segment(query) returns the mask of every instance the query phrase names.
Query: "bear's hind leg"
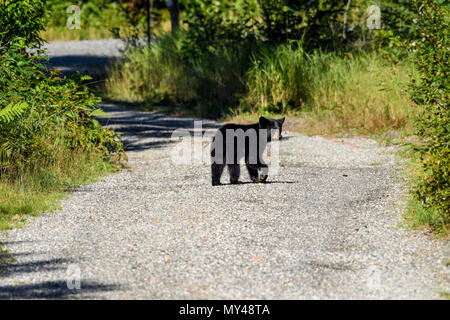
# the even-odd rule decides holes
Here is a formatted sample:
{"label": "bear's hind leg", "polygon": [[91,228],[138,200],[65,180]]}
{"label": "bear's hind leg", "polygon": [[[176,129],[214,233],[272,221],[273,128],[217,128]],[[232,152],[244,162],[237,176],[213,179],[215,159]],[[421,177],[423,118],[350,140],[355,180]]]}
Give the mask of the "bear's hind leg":
{"label": "bear's hind leg", "polygon": [[224,164],[222,164],[212,163],[211,166],[212,184],[213,186],[220,185],[220,179],[223,172],[224,166]]}
{"label": "bear's hind leg", "polygon": [[228,165],[228,169],[230,176],[230,182],[231,184],[235,184],[239,183],[240,169],[240,165],[238,164],[230,164]]}

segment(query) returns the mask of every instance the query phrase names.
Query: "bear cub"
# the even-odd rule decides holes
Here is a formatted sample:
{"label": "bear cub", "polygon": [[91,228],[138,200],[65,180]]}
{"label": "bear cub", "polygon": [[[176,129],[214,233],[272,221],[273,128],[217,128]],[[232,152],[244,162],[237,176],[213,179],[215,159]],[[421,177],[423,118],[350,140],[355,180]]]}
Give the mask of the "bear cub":
{"label": "bear cub", "polygon": [[234,124],[226,124],[219,128],[213,139],[211,147],[211,173],[213,186],[220,185],[220,179],[226,164],[230,175],[230,184],[239,184],[240,166],[239,162],[243,157],[252,182],[266,182],[268,175],[268,165],[262,160],[262,155],[267,145],[271,140],[273,135],[278,131],[278,139],[282,140],[282,126],[286,117],[278,119],[268,119],[260,116],[258,123],[246,125]]}

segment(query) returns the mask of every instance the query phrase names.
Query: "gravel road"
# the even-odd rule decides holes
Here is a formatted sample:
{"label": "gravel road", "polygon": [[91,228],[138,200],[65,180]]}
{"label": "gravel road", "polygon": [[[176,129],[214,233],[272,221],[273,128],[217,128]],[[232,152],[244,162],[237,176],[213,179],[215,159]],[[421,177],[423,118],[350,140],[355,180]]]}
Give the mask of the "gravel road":
{"label": "gravel road", "polygon": [[[79,188],[63,201],[61,210],[31,218],[25,228],[12,230],[2,236],[2,243],[16,261],[0,268],[0,298],[129,299],[440,299],[442,290],[449,292],[448,241],[432,238],[426,233],[399,228],[402,198],[406,191],[396,164],[395,147],[384,147],[367,138],[328,139],[285,132],[286,139],[280,143],[280,170],[278,175],[269,177],[269,183],[211,186],[209,164],[175,165],[170,156],[181,141],[171,138],[172,131],[178,128],[193,129],[193,119],[137,111],[106,103],[102,106],[112,117],[102,121],[121,133],[127,145],[130,168],[109,176],[96,183]],[[215,128],[217,124],[206,120],[203,128]],[[250,181],[247,172],[243,170],[242,182]],[[80,289],[76,288],[78,272],[80,276]],[[222,182],[229,180],[226,172]]]}
{"label": "gravel road", "polygon": [[65,75],[75,71],[79,71],[84,74],[88,74],[96,78],[102,78],[105,74],[105,67],[113,61],[121,59],[123,50],[125,46],[124,42],[118,39],[112,39],[108,40],[91,40],[54,42],[45,44],[43,48],[47,50],[48,55],[51,59],[52,67],[60,69]]}

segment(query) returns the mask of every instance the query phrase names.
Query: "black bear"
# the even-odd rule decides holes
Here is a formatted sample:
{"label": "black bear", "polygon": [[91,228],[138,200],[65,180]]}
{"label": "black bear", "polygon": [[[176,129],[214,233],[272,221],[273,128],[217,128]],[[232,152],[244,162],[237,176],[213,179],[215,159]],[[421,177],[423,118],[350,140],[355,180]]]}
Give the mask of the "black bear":
{"label": "black bear", "polygon": [[[246,166],[252,182],[266,182],[268,175],[268,165],[263,161],[262,156],[268,142],[270,142],[274,133],[278,130],[280,141],[282,138],[282,128],[285,118],[277,119],[268,119],[260,116],[258,123],[246,125],[234,124],[226,124],[219,128],[213,139],[211,147],[211,164],[212,186],[220,185],[220,179],[226,164],[227,165],[230,176],[230,183],[235,184],[239,183],[240,169],[239,161],[244,157]],[[259,173],[261,170],[261,177]]]}

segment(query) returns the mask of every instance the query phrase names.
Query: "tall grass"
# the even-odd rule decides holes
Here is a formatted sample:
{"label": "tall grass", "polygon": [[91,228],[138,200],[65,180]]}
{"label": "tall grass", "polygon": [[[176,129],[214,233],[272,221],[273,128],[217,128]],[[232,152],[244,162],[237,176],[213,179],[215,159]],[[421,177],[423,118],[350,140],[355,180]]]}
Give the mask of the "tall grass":
{"label": "tall grass", "polygon": [[[415,198],[413,192],[410,192],[406,199],[405,208],[405,213],[403,216],[403,222],[405,226],[418,229],[424,229],[432,232],[435,236],[448,237],[450,232],[450,224],[443,211],[438,208],[432,207],[427,207],[421,202]],[[402,170],[402,174],[405,178],[409,190],[414,190],[415,186],[423,179],[423,169],[420,160],[417,156],[416,152],[411,152],[413,149],[407,149],[399,153],[401,157],[407,160]]]}
{"label": "tall grass", "polygon": [[300,43],[291,43],[274,47],[244,43],[238,48],[231,46],[209,48],[195,59],[184,59],[182,50],[183,36],[182,32],[175,36],[166,35],[150,48],[137,49],[128,53],[126,62],[111,69],[110,78],[106,85],[106,94],[110,97],[144,102],[155,105],[163,103],[177,106],[176,110],[208,117],[218,118],[230,115],[240,119],[254,114],[271,113],[284,113],[303,120],[298,129],[320,133],[330,133],[344,131],[367,134],[409,128],[416,111],[406,91],[410,73],[414,71],[410,63],[393,63],[377,52],[355,52],[344,54],[316,52],[306,53]]}
{"label": "tall grass", "polygon": [[40,34],[42,38],[49,42],[64,41],[92,40],[103,39],[109,39],[114,38],[114,36],[109,29],[102,27],[86,27],[79,29],[69,29],[65,26],[52,26],[54,27],[49,27]]}
{"label": "tall grass", "polygon": [[356,131],[360,133],[370,133],[403,128],[409,124],[416,111],[408,96],[406,90],[412,68],[409,64],[392,64],[376,52],[357,52],[341,55],[316,51],[310,54],[305,53],[302,48],[292,45],[281,45],[271,54],[264,54],[261,59],[256,60],[248,74],[248,91],[241,105],[241,111],[260,112],[264,111],[281,112],[289,112],[306,119],[305,125],[314,128],[319,132]]}
{"label": "tall grass", "polygon": [[109,78],[105,86],[108,97],[138,101],[143,101],[149,104],[170,104],[180,112],[196,114],[206,117],[218,117],[239,103],[239,95],[245,93],[245,81],[243,77],[250,64],[249,56],[251,44],[242,46],[241,48],[222,46],[214,48],[210,48],[197,57],[189,57],[182,52],[183,40],[183,30],[174,35],[168,34],[162,35],[154,45],[130,50],[126,55],[127,61],[120,65],[115,65],[110,69]]}
{"label": "tall grass", "polygon": [[10,229],[21,224],[25,220],[25,216],[57,208],[57,204],[67,191],[79,185],[95,181],[97,177],[117,170],[117,166],[105,160],[103,156],[94,152],[88,153],[84,150],[69,150],[61,148],[55,152],[53,158],[50,162],[46,160],[41,163],[36,163],[32,166],[9,172],[0,173],[0,230]]}
{"label": "tall grass", "polygon": [[176,37],[164,37],[159,39],[158,43],[150,47],[139,48],[130,50],[125,54],[126,62],[120,65],[116,64],[111,67],[109,77],[105,87],[109,96],[113,98],[120,98],[130,100],[151,100],[159,102],[165,99],[168,95],[172,95],[184,100],[188,100],[193,98],[188,75],[189,71],[182,62],[181,58],[177,54],[180,44],[180,39]]}

